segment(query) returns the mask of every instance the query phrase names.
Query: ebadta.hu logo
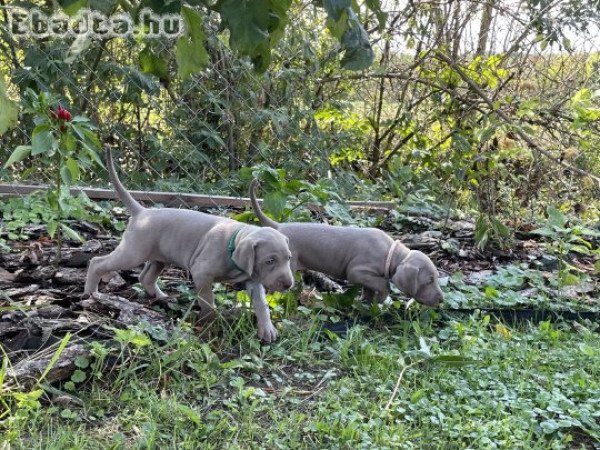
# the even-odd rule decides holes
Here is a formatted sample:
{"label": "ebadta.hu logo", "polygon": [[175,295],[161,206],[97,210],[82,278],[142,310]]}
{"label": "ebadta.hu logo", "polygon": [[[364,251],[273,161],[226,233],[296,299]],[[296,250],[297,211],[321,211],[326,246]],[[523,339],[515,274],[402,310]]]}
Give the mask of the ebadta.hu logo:
{"label": "ebadta.hu logo", "polygon": [[141,10],[138,16],[138,20],[134,20],[130,14],[122,13],[107,16],[96,10],[82,9],[72,16],[67,15],[61,11],[47,14],[36,8],[29,8],[6,6],[1,8],[7,11],[8,32],[15,38],[43,39],[50,38],[86,37],[93,39],[103,39],[119,37],[168,38],[176,38],[182,35],[185,29],[184,19],[179,14],[157,14],[147,8]]}

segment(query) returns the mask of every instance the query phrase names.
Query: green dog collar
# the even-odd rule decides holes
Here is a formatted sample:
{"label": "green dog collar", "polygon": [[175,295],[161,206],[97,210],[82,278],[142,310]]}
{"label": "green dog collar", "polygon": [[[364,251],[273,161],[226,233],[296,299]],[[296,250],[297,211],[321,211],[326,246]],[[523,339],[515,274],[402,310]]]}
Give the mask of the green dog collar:
{"label": "green dog collar", "polygon": [[235,269],[237,270],[245,273],[245,270],[244,270],[237,265],[233,259],[233,254],[235,250],[235,241],[238,235],[241,230],[241,228],[236,229],[229,239],[227,249],[230,260]]}

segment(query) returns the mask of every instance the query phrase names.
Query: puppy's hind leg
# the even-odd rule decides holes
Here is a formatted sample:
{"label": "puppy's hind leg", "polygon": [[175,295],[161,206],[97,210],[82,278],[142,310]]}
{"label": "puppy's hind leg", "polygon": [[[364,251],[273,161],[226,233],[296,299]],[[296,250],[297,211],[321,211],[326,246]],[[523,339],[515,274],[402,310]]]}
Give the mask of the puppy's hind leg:
{"label": "puppy's hind leg", "polygon": [[92,258],[89,264],[84,291],[84,295],[92,295],[98,292],[98,285],[101,278],[104,274],[113,271],[125,270],[134,268],[145,262],[147,258],[145,254],[139,253],[126,249],[122,242],[113,252],[108,255]]}
{"label": "puppy's hind leg", "polygon": [[140,274],[139,279],[148,295],[153,298],[160,300],[168,298],[168,296],[158,287],[157,280],[160,273],[166,265],[164,263],[157,261],[149,261],[145,264],[144,268]]}
{"label": "puppy's hind leg", "polygon": [[353,283],[362,285],[364,288],[364,299],[370,303],[374,303],[374,300],[379,303],[383,303],[389,295],[390,291],[388,280],[382,277],[376,276],[366,272],[357,270],[348,274],[348,280]]}
{"label": "puppy's hind leg", "polygon": [[201,278],[197,273],[192,273],[192,276],[198,296],[198,300],[201,310],[201,316],[199,320],[201,322],[207,322],[213,320],[215,317],[215,308],[214,295],[212,289],[212,279]]}

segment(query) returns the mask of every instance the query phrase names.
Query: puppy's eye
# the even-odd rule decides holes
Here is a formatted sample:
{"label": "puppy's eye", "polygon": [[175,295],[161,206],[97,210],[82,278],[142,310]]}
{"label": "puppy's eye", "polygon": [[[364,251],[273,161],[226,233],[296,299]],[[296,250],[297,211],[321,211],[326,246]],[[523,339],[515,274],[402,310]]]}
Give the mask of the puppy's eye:
{"label": "puppy's eye", "polygon": [[287,259],[288,261],[291,260],[291,255],[288,255]]}
{"label": "puppy's eye", "polygon": [[265,261],[266,266],[267,265],[273,265],[275,263],[275,259],[271,258]]}

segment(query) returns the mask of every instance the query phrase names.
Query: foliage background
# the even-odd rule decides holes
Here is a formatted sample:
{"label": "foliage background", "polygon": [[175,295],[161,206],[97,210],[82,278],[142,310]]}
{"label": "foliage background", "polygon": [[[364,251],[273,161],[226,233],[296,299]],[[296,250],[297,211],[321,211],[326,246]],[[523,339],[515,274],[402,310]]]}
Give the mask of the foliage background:
{"label": "foliage background", "polygon": [[[597,321],[557,319],[512,323],[482,309],[520,309],[598,312],[598,230],[584,226],[569,213],[597,220],[599,154],[598,3],[584,0],[380,1],[323,0],[117,1],[17,2],[49,12],[60,7],[70,14],[83,7],[136,14],[143,7],[183,14],[190,31],[177,41],[132,39],[16,40],[7,32],[7,10],[0,10],[0,164],[30,145],[41,153],[0,169],[3,190],[22,182],[55,184],[54,198],[46,193],[0,201],[1,316],[6,336],[42,337],[41,351],[4,353],[0,374],[0,434],[7,446],[61,448],[180,447],[262,446],[292,448],[338,447],[467,448],[595,448],[600,440],[600,346]],[[46,232],[63,225],[69,244],[67,261],[108,249],[111,241],[95,226],[120,231],[124,215],[81,197],[62,196],[60,182],[108,187],[106,174],[89,154],[104,142],[119,150],[123,181],[131,188],[244,195],[253,171],[263,175],[267,210],[279,218],[302,217],[298,202],[352,199],[395,199],[400,206],[383,219],[368,212],[354,218],[361,225],[378,225],[409,243],[406,231],[428,228],[415,236],[440,267],[453,273],[445,287],[445,307],[440,311],[406,309],[397,301],[386,309],[372,308],[367,323],[355,324],[363,309],[352,288],[342,294],[302,290],[269,299],[282,334],[278,343],[260,345],[247,300],[222,286],[216,289],[222,311],[242,306],[240,318],[221,317],[208,329],[197,329],[192,308],[196,296],[184,273],[176,270],[163,279],[172,296],[163,325],[151,326],[137,316],[127,329],[120,315],[95,312],[80,300],[87,260],[51,267]],[[517,233],[511,252],[482,253],[472,247],[472,221],[448,220],[446,208],[460,209],[477,218],[474,235],[480,245]],[[88,354],[75,359],[68,381],[53,384],[47,376],[67,345],[85,341]],[[33,361],[42,371],[31,386],[12,382],[11,369]],[[118,295],[145,302],[131,272],[115,282]],[[34,132],[41,125],[64,145],[64,160]],[[46,114],[60,103],[80,119],[64,124]],[[329,219],[354,220],[340,205],[329,203]],[[354,324],[342,338],[326,327]],[[72,247],[77,230],[87,237],[85,246]],[[98,126],[92,133],[76,132],[82,123]],[[468,318],[452,309],[475,309]],[[0,0],[0,7],[18,3]]]}
{"label": "foliage background", "polygon": [[[483,240],[506,233],[503,223],[514,225],[545,210],[546,203],[592,218],[597,216],[599,141],[598,3],[590,1],[551,2],[487,0],[483,2],[328,1],[194,2],[80,2],[58,2],[70,14],[82,7],[98,8],[106,14],[149,7],[158,12],[181,12],[189,28],[179,41],[134,39],[14,40],[7,29],[7,10],[3,10],[0,63],[10,100],[21,101],[27,89],[50,92],[75,114],[87,116],[98,126],[99,139],[119,148],[128,187],[207,193],[245,194],[247,179],[239,169],[250,167],[283,169],[280,178],[318,183],[346,199],[411,199],[414,195],[452,207],[477,211]],[[49,162],[31,159],[0,170],[1,181],[46,182]],[[0,160],[6,161],[14,148],[30,142],[34,123],[22,114],[16,127],[0,136]],[[104,170],[78,173],[80,185],[107,185]],[[53,6],[42,2],[18,3],[51,11]]]}

